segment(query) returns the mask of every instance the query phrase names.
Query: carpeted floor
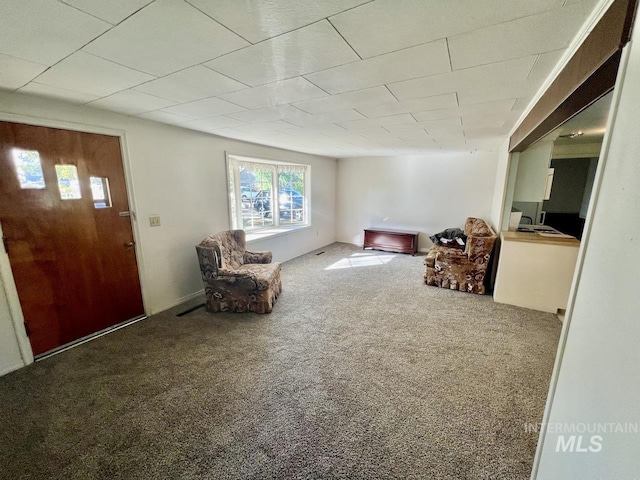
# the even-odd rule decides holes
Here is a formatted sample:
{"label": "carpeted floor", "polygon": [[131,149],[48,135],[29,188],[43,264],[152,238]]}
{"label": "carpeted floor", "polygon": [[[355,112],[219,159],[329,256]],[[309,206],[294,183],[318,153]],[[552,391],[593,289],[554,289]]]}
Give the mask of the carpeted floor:
{"label": "carpeted floor", "polygon": [[422,257],[361,250],[347,244],[335,244],[286,263],[283,268],[284,291],[271,315],[241,314],[207,314],[202,308],[180,318],[174,315],[186,307],[178,307],[0,378],[0,479],[32,478],[177,479],[326,479],[522,479],[529,477],[537,436],[524,431],[524,424],[540,422],[561,325],[554,315],[493,303],[491,298],[424,286]]}

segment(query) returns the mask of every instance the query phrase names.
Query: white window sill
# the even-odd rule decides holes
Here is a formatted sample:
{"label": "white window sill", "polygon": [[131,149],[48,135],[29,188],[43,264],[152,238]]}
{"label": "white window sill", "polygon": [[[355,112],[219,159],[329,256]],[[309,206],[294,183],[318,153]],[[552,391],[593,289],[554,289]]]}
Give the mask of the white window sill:
{"label": "white window sill", "polygon": [[294,225],[292,226],[283,226],[271,228],[263,229],[258,231],[254,231],[246,232],[246,238],[247,244],[255,243],[259,241],[293,233],[303,230],[310,229],[312,225]]}

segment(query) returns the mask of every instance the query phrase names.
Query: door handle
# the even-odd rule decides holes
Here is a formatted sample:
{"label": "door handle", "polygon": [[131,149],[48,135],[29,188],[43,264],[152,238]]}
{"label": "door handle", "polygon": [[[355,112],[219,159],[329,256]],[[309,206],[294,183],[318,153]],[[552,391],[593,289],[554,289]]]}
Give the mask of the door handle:
{"label": "door handle", "polygon": [[131,248],[135,246],[135,243],[133,242],[129,242],[124,244],[124,246],[127,248]]}

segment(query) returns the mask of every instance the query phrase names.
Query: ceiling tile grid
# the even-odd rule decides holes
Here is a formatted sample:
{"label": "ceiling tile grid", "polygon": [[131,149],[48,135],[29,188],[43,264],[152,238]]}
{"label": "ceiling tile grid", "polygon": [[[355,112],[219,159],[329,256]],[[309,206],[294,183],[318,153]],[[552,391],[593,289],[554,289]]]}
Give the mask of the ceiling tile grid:
{"label": "ceiling tile grid", "polygon": [[60,0],[65,3],[74,7],[81,11],[89,14],[114,25],[119,23],[134,13],[150,3],[153,0],[111,0],[107,1],[103,0]]}
{"label": "ceiling tile grid", "polygon": [[594,8],[605,0],[493,0],[489,3],[472,0],[296,0],[249,0],[235,3],[225,0],[35,0],[24,1],[0,0],[0,89],[92,106],[186,128],[278,147],[332,156],[393,155],[439,150],[495,149],[503,140],[560,59]]}
{"label": "ceiling tile grid", "polygon": [[324,20],[234,52],[216,59],[206,64],[209,68],[253,86],[257,86],[297,76],[359,60],[357,55],[328,21]]}
{"label": "ceiling tile grid", "polygon": [[77,51],[35,78],[36,83],[73,90],[82,93],[99,96],[106,96],[156,78],[152,76],[95,56],[83,51]]}
{"label": "ceiling tile grid", "polygon": [[193,101],[247,88],[245,84],[232,79],[201,65],[196,65],[137,86],[135,90],[168,99],[181,103]]}
{"label": "ceiling tile grid", "polygon": [[88,105],[101,108],[112,109],[131,115],[133,115],[158,110],[175,104],[175,102],[133,90],[124,90],[107,97],[87,103]]}
{"label": "ceiling tile grid", "polygon": [[95,40],[84,48],[88,52],[120,64],[157,76],[163,76],[247,46],[248,42],[183,1],[169,0],[156,0]]}

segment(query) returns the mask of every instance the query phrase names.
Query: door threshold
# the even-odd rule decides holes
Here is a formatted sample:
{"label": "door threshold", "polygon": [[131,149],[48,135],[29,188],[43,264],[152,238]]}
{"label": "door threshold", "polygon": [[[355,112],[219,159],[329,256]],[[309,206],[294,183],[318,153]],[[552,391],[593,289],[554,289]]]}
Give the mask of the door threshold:
{"label": "door threshold", "polygon": [[147,318],[146,314],[136,317],[99,331],[89,335],[85,336],[56,348],[35,356],[34,357],[35,362],[43,360],[72,348],[80,345],[120,329]]}

